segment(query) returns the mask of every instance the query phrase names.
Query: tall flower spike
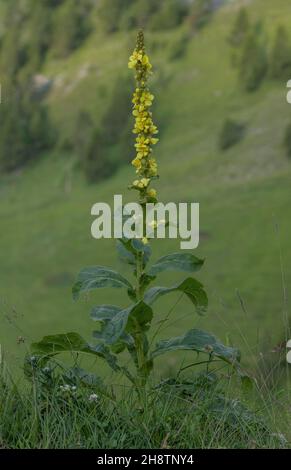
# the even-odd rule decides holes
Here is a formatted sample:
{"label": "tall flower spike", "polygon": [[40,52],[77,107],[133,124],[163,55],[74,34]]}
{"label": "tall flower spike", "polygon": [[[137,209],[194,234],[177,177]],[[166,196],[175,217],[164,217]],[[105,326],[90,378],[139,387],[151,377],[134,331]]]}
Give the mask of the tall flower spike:
{"label": "tall flower spike", "polygon": [[158,132],[157,126],[153,122],[151,108],[154,96],[150,91],[147,84],[152,68],[148,57],[145,52],[144,39],[143,31],[139,31],[136,46],[132,54],[129,59],[128,67],[135,70],[136,88],[132,98],[133,108],[133,114],[135,121],[133,132],[136,136],[135,143],[136,155],[132,162],[137,174],[138,178],[132,182],[131,188],[138,190],[142,201],[156,201],[156,190],[150,187],[151,181],[158,176],[156,161],[152,153],[152,146],[158,142],[158,139],[154,137]]}

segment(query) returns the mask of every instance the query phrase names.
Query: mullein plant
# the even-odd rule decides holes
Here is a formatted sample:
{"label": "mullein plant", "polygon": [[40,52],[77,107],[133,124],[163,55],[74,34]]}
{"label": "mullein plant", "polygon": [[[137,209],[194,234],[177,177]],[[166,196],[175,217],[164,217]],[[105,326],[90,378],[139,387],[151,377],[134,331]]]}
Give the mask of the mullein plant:
{"label": "mullein plant", "polygon": [[[106,362],[113,371],[123,374],[133,385],[138,392],[144,390],[157,357],[177,350],[187,350],[193,353],[205,355],[205,363],[221,360],[232,370],[236,370],[244,377],[239,365],[240,357],[239,351],[232,347],[223,345],[216,337],[209,333],[195,328],[177,337],[162,340],[154,344],[156,336],[160,333],[160,329],[152,332],[152,322],[154,315],[153,306],[158,299],[173,292],[185,295],[198,315],[203,315],[206,311],[208,303],[207,295],[202,284],[193,277],[193,273],[201,269],[204,261],[189,252],[172,253],[162,257],[149,266],[151,251],[149,240],[144,233],[143,237],[132,239],[122,238],[118,240],[117,247],[120,259],[132,268],[134,283],[122,274],[110,268],[101,266],[90,266],[81,270],[73,287],[73,296],[75,300],[88,291],[103,288],[120,288],[126,290],[130,303],[124,307],[108,304],[95,306],[91,311],[91,319],[99,325],[99,329],[92,333],[96,343],[90,344],[77,333],[73,332],[44,337],[40,342],[31,345],[31,354],[27,361],[32,368],[47,367],[47,363],[55,356],[63,352],[91,354]],[[136,154],[132,162],[137,175],[128,188],[138,191],[139,204],[145,209],[146,202],[157,203],[157,194],[151,183],[158,177],[157,164],[153,154],[153,147],[158,141],[157,136],[158,130],[153,121],[151,108],[154,97],[148,87],[148,80],[152,72],[150,61],[145,51],[143,32],[139,32],[135,49],[129,59],[129,68],[135,71],[136,87],[132,98],[133,107],[135,143]],[[180,271],[188,273],[185,279],[170,286],[149,286],[157,280],[159,274],[166,271]],[[126,350],[132,360],[130,365],[124,365],[124,356],[119,355]],[[73,368],[82,380],[86,375],[77,368]],[[191,356],[191,364],[196,363]]]}

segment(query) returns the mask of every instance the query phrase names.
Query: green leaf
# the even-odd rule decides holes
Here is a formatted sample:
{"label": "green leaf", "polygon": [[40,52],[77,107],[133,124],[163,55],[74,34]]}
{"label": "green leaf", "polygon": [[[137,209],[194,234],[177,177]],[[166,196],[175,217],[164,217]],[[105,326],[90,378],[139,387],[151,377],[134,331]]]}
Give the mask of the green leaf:
{"label": "green leaf", "polygon": [[91,266],[83,269],[79,274],[76,282],[73,287],[72,291],[74,299],[78,299],[81,292],[85,292],[93,289],[105,287],[110,287],[119,288],[124,287],[128,289],[129,291],[133,291],[133,288],[129,281],[117,272],[105,267],[99,266]]}
{"label": "green leaf", "polygon": [[145,294],[144,298],[146,303],[150,305],[160,297],[175,291],[179,291],[185,293],[187,296],[195,306],[196,310],[199,315],[203,315],[207,308],[208,304],[208,300],[207,295],[201,283],[193,278],[186,278],[184,281],[171,287],[154,287],[148,290]]}
{"label": "green leaf", "polygon": [[90,315],[93,320],[102,322],[110,320],[119,312],[123,309],[122,308],[112,305],[106,305],[104,304],[93,308]]}
{"label": "green leaf", "polygon": [[77,366],[67,369],[63,375],[64,379],[66,379],[72,382],[72,383],[76,380],[80,382],[84,385],[90,387],[100,387],[105,388],[102,379],[98,376],[96,374],[90,373],[83,369]]}
{"label": "green leaf", "polygon": [[150,306],[145,303],[141,301],[136,304],[132,308],[128,317],[128,322],[126,328],[126,332],[131,332],[137,328],[135,327],[140,327],[141,331],[145,328],[144,327],[152,321],[153,316],[153,312]]}
{"label": "green leaf", "polygon": [[136,264],[136,258],[134,250],[131,245],[131,241],[126,239],[119,239],[117,242],[117,249],[119,257],[121,261],[130,265],[135,266]]}
{"label": "green leaf", "polygon": [[204,260],[198,258],[190,253],[183,253],[177,252],[179,253],[173,253],[165,256],[161,258],[151,267],[149,271],[149,275],[153,275],[154,276],[159,273],[165,271],[172,270],[176,270],[186,272],[195,272],[199,270],[202,266],[204,264]]}
{"label": "green leaf", "polygon": [[190,350],[202,353],[210,354],[219,358],[229,363],[234,363],[240,360],[240,354],[238,350],[234,348],[223,345],[214,335],[199,329],[192,329],[182,336],[161,341],[157,344],[156,348],[152,354],[153,358],[165,353],[178,350]]}
{"label": "green leaf", "polygon": [[117,245],[117,249],[119,257],[122,261],[135,267],[136,265],[137,256],[142,253],[143,259],[143,265],[146,265],[151,255],[151,249],[149,245],[143,244],[141,240],[137,239],[129,239],[123,238],[118,240]]}
{"label": "green leaf", "polygon": [[111,320],[107,322],[102,332],[102,339],[108,344],[113,344],[120,339],[124,332],[131,332],[133,328],[137,325],[142,329],[152,320],[153,314],[152,309],[146,304],[142,301],[141,301],[125,309],[119,311]]}
{"label": "green leaf", "polygon": [[52,356],[64,352],[78,352],[90,354],[100,357],[105,360],[114,370],[119,370],[119,367],[117,366],[115,357],[111,355],[108,349],[104,344],[99,344],[95,346],[90,345],[77,333],[71,332],[66,334],[61,334],[46,336],[40,341],[31,345],[31,352],[41,356]]}

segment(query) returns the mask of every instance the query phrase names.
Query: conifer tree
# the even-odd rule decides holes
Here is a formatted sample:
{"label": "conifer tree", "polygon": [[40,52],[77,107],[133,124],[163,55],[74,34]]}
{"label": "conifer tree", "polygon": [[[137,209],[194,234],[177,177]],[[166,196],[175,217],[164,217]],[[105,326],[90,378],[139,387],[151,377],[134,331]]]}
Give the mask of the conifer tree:
{"label": "conifer tree", "polygon": [[274,43],[273,48],[271,52],[270,65],[270,74],[272,78],[277,79],[286,80],[291,77],[291,47],[288,35],[286,30],[284,26],[280,25],[277,29]]}

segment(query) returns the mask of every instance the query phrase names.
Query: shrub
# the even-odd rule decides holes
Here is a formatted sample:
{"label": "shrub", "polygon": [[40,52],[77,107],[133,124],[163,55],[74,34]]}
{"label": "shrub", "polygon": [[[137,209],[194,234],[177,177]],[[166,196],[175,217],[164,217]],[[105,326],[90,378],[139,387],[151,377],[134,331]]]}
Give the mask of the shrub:
{"label": "shrub", "polygon": [[274,44],[271,52],[270,63],[270,73],[271,77],[275,79],[286,80],[291,77],[291,47],[288,35],[286,30],[284,26],[278,26],[276,33]]}
{"label": "shrub", "polygon": [[112,175],[123,162],[128,162],[130,158],[128,149],[131,139],[129,131],[130,122],[129,117],[131,108],[130,99],[130,83],[128,78],[119,77],[116,82],[112,92],[111,100],[101,120],[100,126],[96,129],[92,120],[88,113],[81,112],[78,117],[72,138],[71,137],[72,145],[88,181],[93,182],[99,181]]}
{"label": "shrub", "polygon": [[62,58],[68,56],[72,51],[80,46],[80,45],[88,35],[90,31],[90,25],[88,11],[90,8],[90,4],[87,0],[84,2],[80,2],[77,0],[66,0],[57,10],[55,18],[53,34],[54,39],[53,46],[52,45],[54,56]]}
{"label": "shrub", "polygon": [[24,93],[20,87],[11,91],[10,98],[1,105],[0,124],[0,168],[6,171],[11,171],[38,157],[42,151],[51,147],[53,139],[53,131],[49,119],[46,107],[39,102],[33,99],[29,93]]}
{"label": "shrub", "polygon": [[227,119],[224,123],[222,128],[221,131],[219,141],[219,146],[221,150],[225,150],[233,146],[242,140],[245,134],[245,125],[237,122],[231,119]]}
{"label": "shrub", "polygon": [[127,10],[131,7],[131,0],[100,0],[98,7],[98,15],[100,19],[101,24],[103,28],[106,33],[113,33],[119,29],[121,20],[124,15],[126,15]]}
{"label": "shrub", "polygon": [[266,75],[268,67],[267,55],[266,50],[264,43],[261,38],[256,32],[251,32],[248,36],[245,42],[242,52],[239,69],[239,79],[242,86],[245,90],[251,92],[256,90],[261,84]]}
{"label": "shrub", "polygon": [[114,171],[114,165],[109,156],[106,152],[106,147],[103,136],[100,130],[95,130],[87,146],[84,150],[80,155],[81,165],[86,177],[87,181],[91,183],[99,181],[111,175]]}
{"label": "shrub", "polygon": [[207,24],[211,19],[213,12],[214,8],[214,4],[213,0],[196,0],[193,4],[189,14],[189,18],[190,28],[193,30],[198,30],[202,28],[207,25]]}
{"label": "shrub", "polygon": [[5,33],[1,46],[0,66],[2,78],[3,80],[3,75],[10,82],[15,79],[19,71],[27,62],[27,50],[25,46],[21,41],[19,37],[19,31],[17,26],[12,26],[10,30]]}
{"label": "shrub", "polygon": [[113,89],[111,99],[102,120],[101,126],[105,141],[107,145],[112,145],[112,143],[118,143],[120,137],[124,130],[127,126],[130,118],[131,104],[130,96],[131,94],[131,82],[128,77],[120,76],[116,80]]}
{"label": "shrub", "polygon": [[98,11],[101,22],[106,32],[111,33],[122,29],[126,30],[139,27],[147,27],[153,30],[160,30],[173,28],[182,22],[188,11],[187,4],[178,0],[169,0],[162,2],[158,2],[155,0],[139,0],[135,1],[129,0],[101,0]]}
{"label": "shrub", "polygon": [[249,18],[247,9],[245,7],[241,7],[237,15],[236,19],[231,32],[228,38],[229,43],[234,47],[241,47],[244,42],[246,38],[250,28]]}
{"label": "shrub", "polygon": [[169,56],[170,60],[174,60],[181,59],[186,54],[189,42],[189,35],[190,34],[186,33],[182,35],[175,42],[171,47]]}
{"label": "shrub", "polygon": [[34,6],[29,23],[29,28],[30,34],[28,48],[29,61],[34,72],[39,68],[43,61],[49,49],[52,39],[52,15],[51,9],[53,5],[48,4],[48,2],[37,2]]}
{"label": "shrub", "polygon": [[149,23],[149,27],[153,30],[159,30],[170,29],[175,27],[180,24],[185,17],[187,13],[187,7],[180,2],[176,0],[167,0],[166,2],[162,2],[158,10],[152,17]]}

